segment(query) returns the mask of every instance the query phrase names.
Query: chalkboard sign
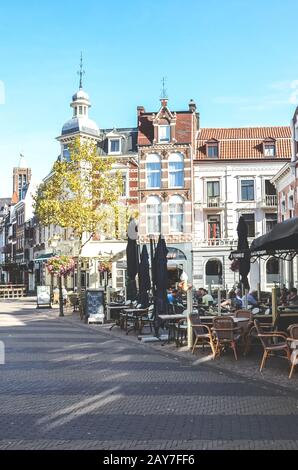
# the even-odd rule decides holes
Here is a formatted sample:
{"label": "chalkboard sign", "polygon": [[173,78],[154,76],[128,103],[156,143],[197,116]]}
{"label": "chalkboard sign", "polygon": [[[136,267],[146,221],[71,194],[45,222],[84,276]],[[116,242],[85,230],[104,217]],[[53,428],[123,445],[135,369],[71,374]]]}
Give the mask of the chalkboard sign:
{"label": "chalkboard sign", "polygon": [[91,320],[93,319],[95,322],[98,318],[98,320],[103,322],[104,314],[104,288],[100,288],[102,289],[87,289],[86,294],[86,316]]}

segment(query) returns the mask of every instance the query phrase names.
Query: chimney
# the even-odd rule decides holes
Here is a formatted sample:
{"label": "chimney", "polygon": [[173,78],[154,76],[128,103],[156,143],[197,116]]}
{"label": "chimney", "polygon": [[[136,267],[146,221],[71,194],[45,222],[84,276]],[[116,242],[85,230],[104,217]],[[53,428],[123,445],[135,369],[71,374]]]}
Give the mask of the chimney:
{"label": "chimney", "polygon": [[138,106],[137,108],[137,112],[138,116],[139,116],[145,112],[145,108],[142,106]]}
{"label": "chimney", "polygon": [[191,112],[195,112],[196,110],[196,105],[193,99],[191,99],[189,103],[189,111]]}

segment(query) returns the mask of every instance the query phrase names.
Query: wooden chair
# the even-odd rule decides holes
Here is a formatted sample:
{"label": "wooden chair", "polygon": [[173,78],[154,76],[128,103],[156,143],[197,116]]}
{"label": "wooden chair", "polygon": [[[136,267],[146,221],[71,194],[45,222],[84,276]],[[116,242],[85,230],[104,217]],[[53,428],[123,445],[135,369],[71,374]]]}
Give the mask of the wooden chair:
{"label": "wooden chair", "polygon": [[202,324],[199,315],[195,314],[191,314],[189,318],[194,336],[195,337],[193,345],[192,352],[194,355],[195,348],[199,346],[203,346],[203,350],[206,344],[210,346],[213,354],[213,359],[215,359],[216,353],[216,342],[212,331],[210,327],[205,324]]}
{"label": "wooden chair", "polygon": [[258,338],[259,338],[263,347],[264,351],[260,367],[261,372],[269,355],[273,355],[277,352],[282,352],[286,354],[286,358],[290,361],[290,355],[291,357],[290,349],[287,342],[287,337],[285,333],[281,332],[265,332],[262,328],[258,320],[254,320],[254,325],[256,329]]}
{"label": "wooden chair", "polygon": [[288,342],[289,346],[292,350],[291,356],[290,357],[291,367],[289,375],[289,378],[291,378],[295,367],[298,363],[298,341],[297,343],[298,337],[298,324],[292,324],[287,329],[289,337],[288,338]]}
{"label": "wooden chair", "polygon": [[250,349],[251,345],[251,339],[250,332],[252,327],[254,326],[253,321],[253,316],[252,312],[248,310],[241,309],[236,311],[234,315],[236,319],[237,318],[247,318],[247,322],[245,321],[241,322],[242,336],[243,354],[246,355]]}
{"label": "wooden chair", "polygon": [[233,350],[236,361],[237,359],[237,344],[241,337],[241,327],[235,327],[234,324],[233,318],[229,316],[220,316],[213,319],[213,331],[216,336],[217,341],[216,348],[216,355],[220,355],[222,351],[227,347],[225,346],[230,346]]}
{"label": "wooden chair", "polygon": [[150,333],[152,333],[154,324],[155,324],[155,316],[154,305],[150,305],[148,309],[147,314],[142,315],[141,319],[140,317],[139,320],[139,333],[141,336],[144,326],[149,326],[150,328]]}

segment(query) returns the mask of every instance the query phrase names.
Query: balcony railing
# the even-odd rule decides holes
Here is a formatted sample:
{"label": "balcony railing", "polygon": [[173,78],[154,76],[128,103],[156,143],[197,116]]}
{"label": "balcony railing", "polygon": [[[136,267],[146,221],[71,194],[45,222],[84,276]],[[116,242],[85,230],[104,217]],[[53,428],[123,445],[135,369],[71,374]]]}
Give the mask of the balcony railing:
{"label": "balcony railing", "polygon": [[215,246],[229,247],[235,249],[237,245],[238,241],[236,240],[231,239],[227,238],[211,238],[213,239],[194,240],[193,242],[193,246],[197,248],[206,247],[217,247]]}
{"label": "balcony railing", "polygon": [[264,201],[266,206],[269,207],[277,207],[277,195],[265,195],[265,201]]}
{"label": "balcony railing", "polygon": [[213,197],[208,197],[207,200],[207,207],[210,208],[216,208],[220,207],[220,200],[219,196],[215,196]]}

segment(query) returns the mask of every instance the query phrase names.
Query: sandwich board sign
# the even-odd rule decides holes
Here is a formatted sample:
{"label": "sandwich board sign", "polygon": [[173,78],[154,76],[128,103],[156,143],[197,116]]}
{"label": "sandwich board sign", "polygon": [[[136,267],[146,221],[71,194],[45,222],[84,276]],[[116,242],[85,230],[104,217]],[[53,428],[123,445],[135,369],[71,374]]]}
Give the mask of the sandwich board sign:
{"label": "sandwich board sign", "polygon": [[37,308],[44,307],[51,307],[51,290],[50,286],[37,286]]}
{"label": "sandwich board sign", "polygon": [[96,289],[87,289],[86,294],[86,315],[88,318],[88,323],[104,323],[104,288],[100,288]]}

